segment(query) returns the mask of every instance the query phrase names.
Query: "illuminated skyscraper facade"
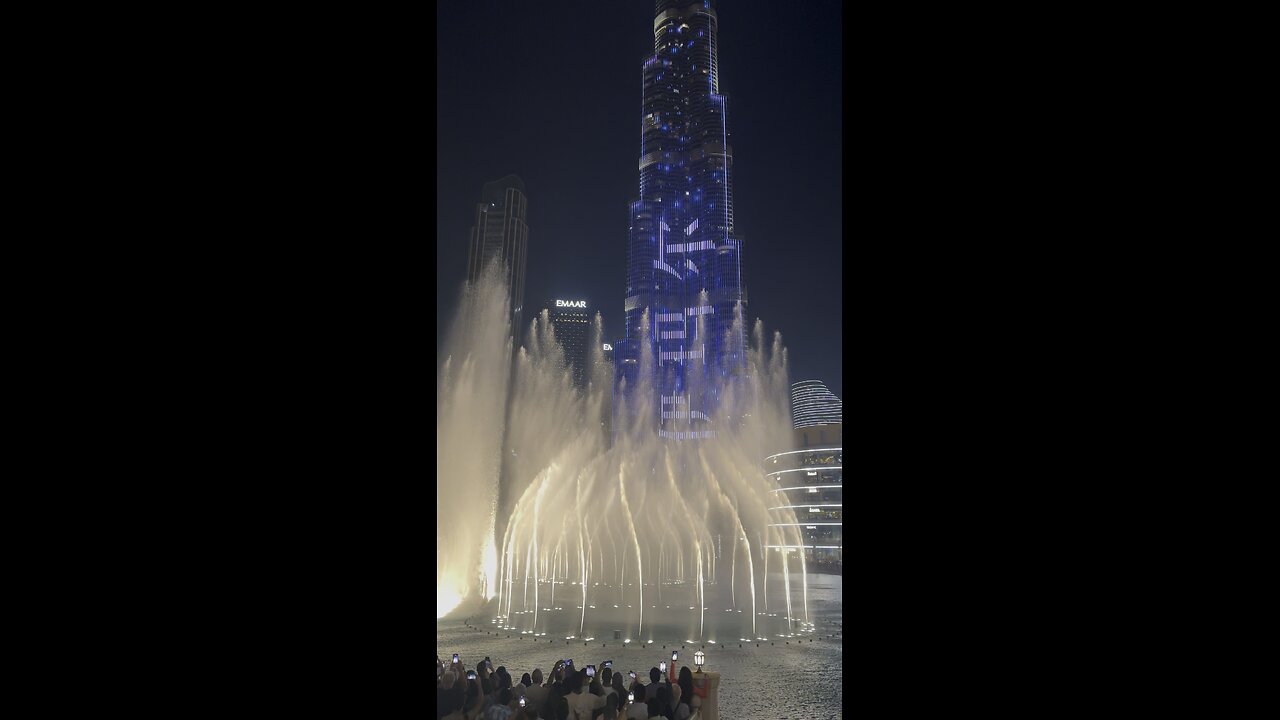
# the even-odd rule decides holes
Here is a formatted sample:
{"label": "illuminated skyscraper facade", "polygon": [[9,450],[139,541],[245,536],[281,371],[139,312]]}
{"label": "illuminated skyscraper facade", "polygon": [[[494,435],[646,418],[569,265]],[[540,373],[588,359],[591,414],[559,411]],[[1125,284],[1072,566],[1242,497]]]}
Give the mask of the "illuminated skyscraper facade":
{"label": "illuminated skyscraper facade", "polygon": [[522,319],[528,228],[526,223],[527,203],[524,184],[517,175],[509,175],[483,185],[481,202],[476,206],[476,220],[471,230],[468,258],[468,282],[475,283],[488,263],[496,258],[502,262],[510,294],[511,326],[518,347],[523,335]]}
{"label": "illuminated skyscraper facade", "polygon": [[590,375],[591,347],[590,345],[593,333],[591,310],[586,300],[576,299],[555,299],[547,302],[548,315],[554,330],[555,339],[561,346],[565,354],[566,369],[571,372],[576,388],[585,389]]}
{"label": "illuminated skyscraper facade", "polygon": [[655,53],[643,62],[639,196],[631,205],[624,308],[626,334],[616,349],[618,374],[633,388],[638,379],[644,343],[655,359],[655,405],[660,408],[659,435],[676,439],[709,438],[721,377],[737,374],[745,365],[743,323],[734,321],[745,316],[741,237],[735,234],[731,188],[732,152],[726,119],[728,99],[720,94],[716,3],[712,0],[657,0],[654,24]]}
{"label": "illuminated skyscraper facade", "polygon": [[791,396],[793,428],[798,429],[820,425],[842,423],[842,402],[819,380],[807,380],[793,383],[791,387]]}

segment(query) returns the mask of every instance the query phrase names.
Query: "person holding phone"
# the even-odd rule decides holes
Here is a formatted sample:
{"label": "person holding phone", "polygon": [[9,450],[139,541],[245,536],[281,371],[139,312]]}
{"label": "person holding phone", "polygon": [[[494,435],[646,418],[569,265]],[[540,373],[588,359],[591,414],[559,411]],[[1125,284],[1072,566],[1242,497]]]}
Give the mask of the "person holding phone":
{"label": "person holding phone", "polygon": [[[479,684],[476,680],[468,678],[465,682],[465,698],[460,710],[462,720],[478,720],[483,704],[484,697],[481,693]],[[474,670],[468,672],[468,675],[474,675]]]}
{"label": "person holding phone", "polygon": [[614,672],[612,676],[611,685],[609,692],[617,696],[619,703],[619,709],[625,704],[626,694],[627,693],[622,674],[621,672]]}
{"label": "person holding phone", "polygon": [[603,696],[597,696],[587,691],[591,679],[585,669],[576,673],[571,673],[568,684],[570,691],[566,698],[568,702],[572,716],[580,720],[590,720],[596,710],[602,709],[605,703]]}
{"label": "person holding phone", "polygon": [[635,694],[635,698],[643,702],[645,695],[645,688],[643,683],[634,670],[629,672],[630,681],[627,687],[627,692]]}
{"label": "person holding phone", "polygon": [[513,696],[517,701],[523,699],[528,689],[532,685],[532,681],[530,673],[524,673],[518,682],[511,687]]}
{"label": "person holding phone", "polygon": [[643,700],[644,695],[643,684],[640,691],[634,693],[634,700],[626,705],[623,716],[628,720],[646,720],[649,716],[647,704]]}

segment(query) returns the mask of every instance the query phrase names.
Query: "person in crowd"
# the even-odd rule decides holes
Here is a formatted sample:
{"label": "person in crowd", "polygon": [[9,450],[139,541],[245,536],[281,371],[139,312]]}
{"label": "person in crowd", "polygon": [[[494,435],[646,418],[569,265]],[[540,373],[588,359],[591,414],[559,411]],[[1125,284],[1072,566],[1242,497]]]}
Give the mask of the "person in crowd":
{"label": "person in crowd", "polygon": [[517,682],[511,686],[512,694],[513,699],[518,700],[519,698],[524,696],[527,690],[532,684],[530,673],[524,673],[519,682]]}
{"label": "person in crowd", "polygon": [[563,683],[557,683],[552,685],[546,703],[540,716],[546,720],[569,720],[570,716],[570,707],[564,695],[564,688]]}
{"label": "person in crowd", "polygon": [[618,706],[618,695],[611,692],[605,696],[606,700],[602,716],[603,720],[619,720]]}
{"label": "person in crowd", "polygon": [[676,706],[679,704],[683,690],[675,681],[676,672],[670,672],[667,677],[665,686],[670,696],[670,702],[667,708],[669,714],[674,714]]}
{"label": "person in crowd", "polygon": [[627,688],[627,692],[623,696],[624,701],[628,695],[634,695],[635,701],[643,703],[646,696],[646,687],[638,676],[631,683]]}
{"label": "person in crowd", "polygon": [[658,690],[658,700],[663,716],[672,717],[676,715],[676,706],[675,691],[680,691],[680,685],[672,685],[670,682],[662,685]]}
{"label": "person in crowd", "polygon": [[619,703],[618,707],[621,708],[625,701],[627,691],[623,679],[623,674],[616,671],[613,675],[611,688],[613,693],[617,696]]}
{"label": "person in crowd", "polygon": [[511,679],[504,666],[498,667],[493,676],[493,684],[489,701],[486,705],[485,712],[497,702],[497,696],[503,689],[508,690],[510,695]]}
{"label": "person in crowd", "polygon": [[566,669],[562,668],[561,669],[556,679],[552,684],[551,687],[556,693],[562,697],[566,696],[572,690],[564,678],[567,673]]}
{"label": "person in crowd", "polygon": [[467,720],[464,711],[466,681],[455,683],[447,693],[443,693],[447,699],[444,705],[446,713],[442,716],[443,720]]}
{"label": "person in crowd", "polygon": [[633,691],[635,700],[629,703],[624,699],[624,703],[625,712],[620,713],[627,720],[647,720],[648,716],[647,707],[643,700],[644,686],[640,685],[638,690]]}
{"label": "person in crowd", "polygon": [[498,679],[497,688],[499,690],[505,688],[511,688],[513,680],[511,676],[506,669],[505,666],[499,666],[496,671],[496,675]]}
{"label": "person in crowd", "polygon": [[694,696],[693,691],[693,680],[692,673],[688,667],[682,667],[679,674],[678,684],[674,687],[679,688],[679,694],[673,698],[676,704],[674,720],[687,720],[692,713],[691,702]]}
{"label": "person in crowd", "polygon": [[[658,690],[660,686],[660,680],[662,676],[661,671],[656,667],[652,667],[649,673],[650,683],[646,689],[646,694],[643,701],[647,702],[652,699],[656,698]],[[640,697],[638,694],[637,701]]]}
{"label": "person in crowd", "polygon": [[477,670],[478,679],[477,681],[480,688],[481,698],[481,706],[479,711],[482,715],[492,705],[495,699],[494,695],[495,689],[491,681],[481,670],[484,666],[483,662]]}
{"label": "person in crowd", "polygon": [[577,720],[590,720],[594,711],[603,707],[604,699],[587,691],[590,679],[584,669],[570,676],[570,682],[571,692],[567,698],[573,718]]}
{"label": "person in crowd", "polygon": [[509,688],[502,688],[496,694],[496,700],[483,715],[483,720],[507,720],[513,712],[511,692]]}
{"label": "person in crowd", "polygon": [[471,680],[467,682],[466,699],[463,709],[465,720],[475,720],[480,717],[484,704],[485,698],[481,691],[481,685],[479,680]]}
{"label": "person in crowd", "polygon": [[437,719],[441,718],[453,711],[450,703],[451,693],[454,683],[455,677],[452,671],[446,671],[441,677],[440,684],[437,690]]}
{"label": "person in crowd", "polygon": [[647,718],[652,719],[656,718],[660,720],[668,720],[661,710],[661,702],[656,696],[654,699],[649,701],[647,705]]}
{"label": "person in crowd", "polygon": [[525,692],[525,696],[528,707],[533,709],[535,713],[540,712],[547,697],[548,693],[548,688],[543,685],[543,675],[540,668],[535,668],[531,677],[532,684],[528,686]]}

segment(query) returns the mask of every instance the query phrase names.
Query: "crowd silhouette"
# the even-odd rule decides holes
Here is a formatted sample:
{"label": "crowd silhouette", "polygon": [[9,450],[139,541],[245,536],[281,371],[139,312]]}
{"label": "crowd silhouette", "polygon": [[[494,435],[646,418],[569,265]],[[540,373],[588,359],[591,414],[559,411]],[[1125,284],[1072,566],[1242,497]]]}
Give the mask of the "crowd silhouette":
{"label": "crowd silhouette", "polygon": [[692,671],[674,661],[650,668],[646,675],[614,668],[610,660],[578,667],[572,658],[557,658],[545,678],[541,667],[525,673],[516,682],[504,666],[495,667],[488,656],[470,668],[457,654],[446,661],[437,656],[437,720],[649,720],[695,720],[702,700],[695,691]]}

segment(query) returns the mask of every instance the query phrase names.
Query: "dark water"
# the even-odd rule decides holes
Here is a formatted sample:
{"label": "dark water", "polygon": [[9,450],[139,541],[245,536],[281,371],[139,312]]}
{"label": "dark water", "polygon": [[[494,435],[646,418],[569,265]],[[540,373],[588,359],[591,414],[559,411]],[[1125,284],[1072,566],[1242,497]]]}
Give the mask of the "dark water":
{"label": "dark water", "polygon": [[[496,666],[503,665],[516,678],[539,667],[547,674],[558,659],[572,658],[578,667],[613,659],[615,671],[633,670],[643,676],[661,660],[669,660],[672,647],[680,651],[680,664],[692,665],[694,651],[705,647],[706,669],[721,673],[719,696],[720,717],[728,720],[841,718],[842,692],[839,681],[828,683],[814,681],[815,670],[838,678],[842,659],[843,632],[841,576],[821,574],[809,577],[809,611],[813,632],[788,631],[784,610],[771,601],[769,612],[781,617],[759,617],[756,633],[768,641],[739,641],[750,633],[742,630],[744,613],[707,610],[703,628],[720,631],[715,647],[699,642],[688,644],[690,626],[696,627],[696,613],[689,613],[689,603],[666,610],[668,594],[664,589],[662,606],[646,609],[644,635],[628,645],[613,639],[611,626],[629,616],[614,616],[612,607],[589,609],[586,631],[579,637],[581,587],[577,596],[557,589],[555,606],[565,609],[538,616],[539,632],[547,632],[547,636],[520,635],[519,628],[532,626],[532,616],[514,616],[505,623],[518,629],[511,631],[499,629],[492,616],[470,618],[471,629],[460,619],[437,620],[437,655],[447,660],[456,651],[468,666],[488,655]],[[793,600],[793,614],[803,618],[803,609]],[[640,640],[655,642],[654,646],[639,648]],[[707,593],[710,600],[723,601],[716,594]],[[600,599],[589,593],[588,604]],[[770,596],[776,579],[770,578]]]}

